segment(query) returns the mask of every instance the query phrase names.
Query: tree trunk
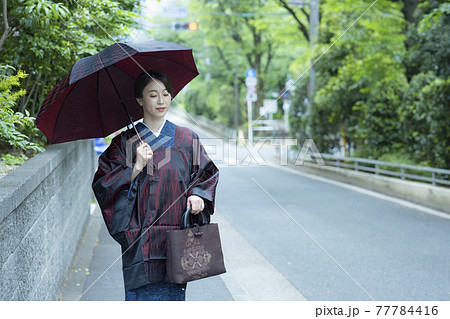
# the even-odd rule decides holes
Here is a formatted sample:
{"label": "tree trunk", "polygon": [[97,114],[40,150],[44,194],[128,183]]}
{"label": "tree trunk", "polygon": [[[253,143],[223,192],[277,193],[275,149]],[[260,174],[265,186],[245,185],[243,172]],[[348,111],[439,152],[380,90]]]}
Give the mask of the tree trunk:
{"label": "tree trunk", "polygon": [[7,38],[13,33],[15,29],[10,27],[8,23],[7,12],[7,0],[3,0],[3,17],[4,31],[0,39],[0,51],[2,51],[2,47]]}
{"label": "tree trunk", "polygon": [[405,20],[411,23],[415,23],[416,21],[413,16],[414,12],[417,7],[418,3],[418,0],[403,0],[404,5],[402,9],[402,13],[404,14]]}

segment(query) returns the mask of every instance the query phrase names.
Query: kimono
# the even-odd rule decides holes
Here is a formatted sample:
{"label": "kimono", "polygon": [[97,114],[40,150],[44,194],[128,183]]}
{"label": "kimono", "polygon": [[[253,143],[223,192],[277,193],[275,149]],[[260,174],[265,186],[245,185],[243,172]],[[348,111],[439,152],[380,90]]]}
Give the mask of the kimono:
{"label": "kimono", "polygon": [[213,214],[215,193],[219,175],[218,169],[207,155],[196,133],[191,130],[166,121],[158,137],[153,134],[144,123],[139,123],[135,126],[153,151],[153,158],[133,182],[131,178],[136,156],[136,149],[140,142],[134,130],[128,130],[115,137],[108,148],[99,158],[99,165],[92,184],[93,190],[109,233],[122,246],[122,264],[125,288],[126,292],[151,283],[165,281],[166,231],[180,228],[180,220],[187,207],[187,198],[195,194],[204,200],[206,213]]}

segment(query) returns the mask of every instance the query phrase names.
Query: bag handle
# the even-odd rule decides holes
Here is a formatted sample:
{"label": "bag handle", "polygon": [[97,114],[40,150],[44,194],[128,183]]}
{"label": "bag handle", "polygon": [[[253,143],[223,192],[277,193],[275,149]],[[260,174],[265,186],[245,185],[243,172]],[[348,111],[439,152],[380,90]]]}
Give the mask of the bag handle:
{"label": "bag handle", "polygon": [[191,216],[194,214],[191,214],[191,209],[190,206],[182,216],[181,221],[181,229],[190,228],[196,226],[194,225],[201,226],[208,224],[208,220],[205,212],[203,211],[196,215],[197,219],[197,223],[191,223]]}

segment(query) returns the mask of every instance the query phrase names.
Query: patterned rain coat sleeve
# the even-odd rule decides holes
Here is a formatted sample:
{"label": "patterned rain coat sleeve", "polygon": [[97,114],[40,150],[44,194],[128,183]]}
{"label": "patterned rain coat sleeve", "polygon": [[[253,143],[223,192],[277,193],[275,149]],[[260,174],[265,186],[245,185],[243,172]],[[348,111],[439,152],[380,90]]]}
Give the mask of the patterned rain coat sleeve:
{"label": "patterned rain coat sleeve", "polygon": [[136,191],[137,183],[132,183],[131,179],[132,173],[132,166],[127,166],[126,159],[126,152],[121,136],[117,136],[112,140],[111,144],[103,154],[99,158],[99,164],[98,169],[94,177],[93,189],[104,218],[105,223],[110,234],[117,242],[123,246],[128,244],[125,234],[132,215],[137,196]]}
{"label": "patterned rain coat sleeve", "polygon": [[[137,143],[130,147],[130,141],[136,141],[135,133],[129,130],[114,138],[110,146],[99,158],[99,165],[92,184],[94,192],[102,212],[104,220],[110,234],[122,247],[122,261],[125,290],[134,289],[152,282],[165,281],[165,266],[166,232],[172,229],[179,229],[181,216],[186,209],[187,199],[191,194],[202,197],[205,202],[205,210],[213,215],[215,193],[219,175],[218,170],[206,153],[196,134],[189,129],[177,126],[167,120],[158,138],[147,131],[142,123],[136,126],[153,150],[153,161],[131,182],[132,166],[135,161],[135,150]],[[127,163],[127,155],[131,156]]]}
{"label": "patterned rain coat sleeve", "polygon": [[194,133],[193,142],[193,162],[191,178],[191,183],[188,190],[188,197],[192,195],[196,195],[204,199],[205,205],[205,211],[212,215],[214,213],[215,201],[215,190],[217,185],[218,171],[216,167],[207,154],[203,146],[200,142],[198,135]]}

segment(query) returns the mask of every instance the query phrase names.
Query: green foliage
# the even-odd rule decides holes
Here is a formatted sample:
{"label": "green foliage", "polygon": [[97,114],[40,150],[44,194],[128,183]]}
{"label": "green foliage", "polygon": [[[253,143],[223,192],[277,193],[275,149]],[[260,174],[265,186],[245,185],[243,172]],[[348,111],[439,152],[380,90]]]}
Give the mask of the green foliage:
{"label": "green foliage", "polygon": [[[429,166],[429,162],[419,162],[416,160],[412,159],[410,155],[400,152],[394,152],[390,153],[387,153],[379,157],[378,160],[395,164],[403,164],[415,166],[425,166],[423,167]],[[410,174],[417,175],[431,178],[433,173],[415,169],[403,168],[403,172],[406,174]],[[379,168],[383,170],[386,170],[399,173],[402,172],[402,168],[398,167],[394,167],[389,165],[380,165]]]}
{"label": "green foliage", "polygon": [[[186,94],[185,103],[186,110],[191,113],[204,116],[226,126],[230,127],[234,127],[234,92],[233,87],[223,82],[212,79],[207,82],[194,81]],[[245,116],[241,108],[239,115],[241,119]]]}
{"label": "green foliage", "polygon": [[[346,139],[346,143],[352,147],[369,148],[369,153],[374,152],[381,154],[390,149],[393,142],[392,133],[396,131],[395,111],[400,99],[405,79],[397,76],[403,70],[399,58],[404,52],[402,29],[403,25],[402,21],[398,19],[400,8],[389,1],[379,1],[379,7],[374,7],[365,14],[333,47],[333,53],[320,60],[317,65],[318,73],[317,77],[322,79],[318,84],[314,102],[315,113],[327,118],[328,131],[325,135],[340,136]],[[325,6],[323,16],[326,38],[323,47],[329,46],[329,42],[335,42],[344,32],[371,3],[367,1],[342,1],[338,2],[328,1]],[[324,130],[320,128],[315,130],[314,138],[320,141],[324,137]],[[335,140],[333,148],[339,147],[339,141]],[[319,127],[323,125],[314,121]],[[389,24],[389,29],[385,28]]]}
{"label": "green foliage", "polygon": [[[450,69],[450,20],[448,3],[439,0],[421,1],[417,7],[406,8],[414,12],[414,19],[407,20],[398,1],[380,0],[363,15],[360,15],[374,2],[369,0],[354,0],[332,1],[321,1],[320,43],[316,49],[315,56],[319,57],[325,50],[330,49],[316,62],[316,83],[312,117],[313,137],[321,152],[333,152],[342,148],[345,142],[347,154],[373,158],[386,158],[387,154],[401,154],[409,157],[409,163],[418,163],[447,168],[450,161],[448,123],[450,123],[448,78]],[[307,95],[307,79],[301,79],[298,84],[291,121],[292,133],[295,137],[303,136],[307,120],[303,114],[306,109],[304,100]],[[412,6],[406,1],[399,1],[406,6]]]}
{"label": "green foliage", "polygon": [[[31,151],[36,152],[45,150],[42,147],[30,141],[27,135],[23,134],[23,129],[36,130],[38,129],[34,127],[34,118],[29,116],[29,112],[27,110],[25,114],[18,112],[14,112],[13,109],[16,100],[20,98],[25,92],[22,88],[14,92],[14,88],[20,86],[20,80],[25,78],[27,75],[22,71],[18,71],[17,75],[9,76],[5,76],[4,71],[0,73],[0,140],[8,143],[12,146],[24,151]],[[3,70],[8,68],[6,67],[2,67]]]}
{"label": "green foliage", "polygon": [[[39,0],[8,0],[6,16],[2,9],[1,31],[6,18],[12,31],[0,45],[0,62],[13,67],[3,67],[0,71],[0,128],[1,150],[10,152],[18,149],[26,153],[42,151],[47,139],[34,125],[34,117],[38,114],[40,106],[54,85],[67,75],[76,61],[86,56],[96,53],[116,41],[124,40],[133,33],[140,6],[140,0],[79,0],[75,1]],[[16,159],[20,161],[24,159],[20,154]]]}
{"label": "green foliage", "polygon": [[432,71],[425,73],[421,73],[413,77],[409,87],[405,94],[405,101],[400,110],[400,121],[402,124],[402,131],[404,138],[403,144],[405,149],[418,160],[428,162],[430,165],[438,167],[446,167],[450,161],[450,131],[448,130],[449,118],[449,109],[448,98],[450,95],[450,79],[445,80],[437,77]]}
{"label": "green foliage", "polygon": [[32,116],[36,115],[46,95],[54,85],[67,75],[75,62],[85,56],[94,54],[112,43],[125,39],[137,25],[135,21],[138,15],[133,11],[139,8],[139,0],[89,0],[66,1],[32,0],[23,1],[11,0],[8,4],[8,19],[10,27],[15,29],[14,34],[7,39],[0,54],[0,60],[29,74],[27,81],[23,84],[26,94],[16,106],[16,110],[23,112],[27,108]]}
{"label": "green foliage", "polygon": [[443,3],[438,7],[433,9],[430,13],[426,14],[420,22],[418,26],[418,32],[422,34],[423,33],[427,31],[428,29],[433,27],[438,23],[441,18],[442,17],[450,15],[450,3]]}
{"label": "green foliage", "polygon": [[[190,111],[207,116],[219,122],[233,126],[234,93],[233,87],[236,62],[239,70],[239,113],[241,128],[245,127],[246,109],[242,102],[245,95],[244,72],[249,67],[258,68],[258,96],[268,98],[270,92],[280,92],[289,73],[296,80],[289,117],[292,136],[300,140],[311,137],[305,134],[306,124],[311,120],[313,138],[320,151],[332,153],[345,148],[346,154],[376,159],[400,160],[412,164],[429,165],[446,168],[450,162],[448,126],[450,122],[448,83],[450,67],[450,22],[448,1],[442,0],[412,1],[374,0],[320,0],[319,44],[311,48],[299,26],[300,22],[308,29],[309,7],[297,8],[290,6],[291,12],[286,11],[289,1],[271,0],[221,1],[191,0],[190,12],[203,13],[187,18],[199,22],[199,32],[165,32],[159,37],[183,43],[193,48],[201,75],[192,82],[183,102]],[[315,59],[316,76],[311,118],[306,118],[309,79],[308,68]]]}
{"label": "green foliage", "polygon": [[2,154],[1,157],[2,157],[2,161],[7,165],[20,165],[24,163],[28,158],[26,155],[22,154],[16,156],[9,154]]}
{"label": "green foliage", "polygon": [[[422,166],[427,166],[430,164],[426,162],[420,162],[420,163],[410,158],[412,157],[408,154],[403,153],[399,152],[391,152],[393,153],[388,153],[384,154],[378,158],[380,161],[384,161],[389,162],[395,164],[417,165]],[[384,169],[385,167],[381,166],[380,168]]]}
{"label": "green foliage", "polygon": [[432,71],[437,75],[444,78],[450,76],[450,65],[449,61],[450,51],[450,14],[446,14],[439,17],[436,22],[429,24],[426,29],[419,31],[415,25],[410,26],[408,33],[407,44],[410,48],[405,58],[405,63],[409,70],[408,75],[407,73],[409,79],[415,74],[422,72]]}
{"label": "green foliage", "polygon": [[69,10],[60,3],[54,3],[49,1],[43,0],[28,0],[23,3],[23,6],[18,6],[11,12],[14,14],[21,13],[28,14],[30,18],[22,20],[27,27],[36,28],[45,27],[51,25],[52,22],[67,18],[70,14]]}
{"label": "green foliage", "polygon": [[[234,110],[235,106],[234,85],[236,70],[238,75],[239,95],[238,99],[239,107],[239,125],[245,124],[247,116],[246,107],[244,103],[246,93],[245,86],[245,71],[250,68],[257,70],[258,82],[257,88],[258,98],[257,107],[262,106],[264,98],[271,98],[270,92],[279,92],[284,86],[292,59],[299,51],[298,43],[305,43],[304,39],[296,32],[296,28],[291,17],[277,4],[273,1],[252,0],[238,1],[216,1],[196,0],[190,2],[189,11],[195,13],[184,20],[198,22],[200,28],[194,32],[189,31],[169,32],[165,29],[159,34],[156,29],[152,36],[153,38],[177,42],[193,48],[200,75],[189,86],[185,102],[186,108],[215,120],[223,124],[227,124],[234,127]],[[258,108],[254,107],[254,119],[259,116]],[[158,22],[162,24],[167,23],[163,18],[158,18]],[[177,98],[178,102],[182,97]]]}

